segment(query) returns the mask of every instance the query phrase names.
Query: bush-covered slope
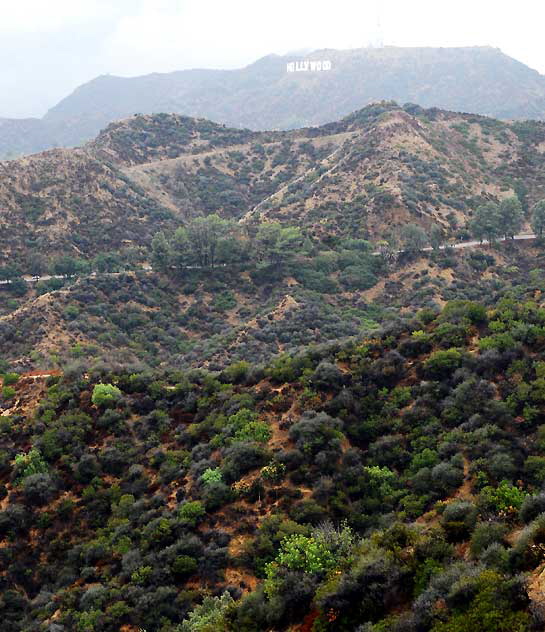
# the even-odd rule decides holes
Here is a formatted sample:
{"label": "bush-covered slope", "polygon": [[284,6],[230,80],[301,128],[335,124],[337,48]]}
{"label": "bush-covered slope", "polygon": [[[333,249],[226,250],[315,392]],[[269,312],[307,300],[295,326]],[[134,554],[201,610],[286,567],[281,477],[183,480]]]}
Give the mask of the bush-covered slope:
{"label": "bush-covered slope", "polygon": [[341,241],[334,250],[318,251],[306,259],[292,259],[280,265],[272,263],[260,264],[252,261],[211,270],[188,270],[168,276],[150,272],[102,274],[79,278],[0,286],[0,357],[23,370],[113,362],[146,366],[206,367],[217,370],[234,361],[266,362],[272,355],[312,344],[337,340],[369,332],[387,317],[427,307],[435,309],[456,298],[479,300],[489,307],[506,295],[522,300],[538,297],[545,289],[542,279],[545,267],[543,246],[521,242],[492,249],[433,253],[401,258],[395,266]]}
{"label": "bush-covered slope", "polygon": [[535,303],[504,300],[488,311],[477,303],[454,301],[438,315],[425,311],[350,344],[316,348],[303,354],[278,357],[265,368],[241,362],[216,375],[199,372],[130,373],[97,368],[50,379],[45,393],[42,378],[5,376],[0,430],[2,618],[6,631],[145,629],[149,631],[366,630],[521,632],[544,624],[539,600],[545,501],[540,491],[544,481],[544,428],[545,311]]}
{"label": "bush-covered slope", "polygon": [[544,151],[545,123],[505,123],[479,117],[384,103],[361,110],[341,121],[319,128],[288,132],[259,133],[230,129],[206,121],[163,115],[136,117],[109,127],[91,144],[82,150],[58,150],[15,161],[0,163],[0,262],[21,264],[24,273],[37,266],[38,249],[43,270],[60,253],[89,260],[99,254],[124,249],[133,251],[149,247],[154,233],[180,225],[190,217],[214,214],[239,220],[245,228],[262,219],[302,227],[313,237],[326,241],[339,235],[378,240],[394,233],[409,221],[430,230],[437,223],[448,236],[461,235],[478,205],[517,193],[526,211],[532,203],[545,197]]}

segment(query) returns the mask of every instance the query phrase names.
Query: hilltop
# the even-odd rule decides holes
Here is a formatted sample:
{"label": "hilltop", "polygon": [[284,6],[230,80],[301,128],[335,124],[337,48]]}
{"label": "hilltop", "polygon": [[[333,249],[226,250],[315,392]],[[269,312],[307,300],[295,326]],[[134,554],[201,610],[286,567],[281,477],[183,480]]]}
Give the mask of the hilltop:
{"label": "hilltop", "polygon": [[489,47],[447,48],[410,48],[386,47],[381,49],[319,50],[305,56],[308,61],[332,61],[332,71],[286,73],[287,64],[298,59],[292,56],[268,56],[242,69],[225,71],[199,69],[129,78],[102,76],[82,86],[50,110],[42,120],[0,120],[0,156],[13,156],[59,146],[76,146],[92,138],[110,122],[140,113],[149,114],[165,112],[210,119],[229,126],[256,130],[287,129],[318,125],[337,120],[374,101],[388,100],[486,115],[502,119],[540,119],[545,117],[545,77],[496,49]]}

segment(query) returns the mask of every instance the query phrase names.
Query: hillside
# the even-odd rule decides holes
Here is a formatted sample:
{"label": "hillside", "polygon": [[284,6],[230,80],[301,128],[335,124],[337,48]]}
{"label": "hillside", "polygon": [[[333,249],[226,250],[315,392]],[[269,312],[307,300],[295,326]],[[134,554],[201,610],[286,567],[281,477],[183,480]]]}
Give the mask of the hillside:
{"label": "hillside", "polygon": [[350,344],[335,344],[274,360],[264,368],[241,362],[216,375],[198,371],[124,372],[99,367],[62,376],[4,376],[3,400],[0,404],[0,554],[2,563],[0,611],[5,632],[41,630],[184,632],[292,631],[529,632],[543,627],[544,456],[544,370],[545,312],[536,302],[507,299],[487,310],[476,302],[453,301],[439,314],[425,309]]}
{"label": "hillside", "polygon": [[545,619],[545,121],[505,122],[477,115],[382,101],[320,126],[280,131],[254,131],[175,114],[141,114],[110,124],[81,149],[56,149],[0,163],[0,626],[6,632],[539,632]]}
{"label": "hillside", "polygon": [[[421,226],[427,235],[440,227],[443,240],[469,238],[468,225],[483,202],[498,201],[517,193],[523,204],[523,228],[534,203],[545,198],[545,123],[503,123],[487,118],[385,103],[368,107],[338,122],[317,128],[287,132],[253,132],[174,115],[139,116],[111,125],[83,149],[51,151],[0,165],[0,277],[13,283],[0,285],[0,333],[3,343],[1,358],[24,370],[87,362],[113,361],[123,365],[221,368],[238,359],[266,362],[272,355],[304,346],[359,335],[376,327],[389,313],[439,305],[458,296],[491,302],[524,284],[529,272],[542,264],[541,244],[508,244],[488,252],[434,252],[416,258],[409,253],[395,259],[395,244],[402,243],[404,225]],[[219,230],[220,266],[199,259],[199,244],[206,235],[180,236],[179,231],[196,230],[202,220],[204,230]],[[45,275],[37,284],[29,276]],[[385,237],[392,244],[383,251]]]}
{"label": "hillside", "polygon": [[[209,119],[235,127],[257,130],[294,128],[319,125],[336,120],[372,102],[388,100],[486,115],[504,119],[540,119],[545,117],[545,77],[521,63],[490,47],[458,48],[407,48],[388,47],[380,49],[322,50],[313,52],[306,57],[309,61],[332,61],[332,71],[286,73],[287,63],[299,59],[291,56],[268,56],[242,69],[229,71],[207,70],[192,70],[130,78],[102,76],[82,86],[50,110],[43,119],[31,121],[3,120],[0,124],[0,157],[38,151],[57,146],[76,146],[92,138],[110,122],[140,113],[149,114],[164,112]],[[25,135],[17,133],[25,128]]]}
{"label": "hillside", "polygon": [[385,103],[365,108],[334,124],[289,132],[253,132],[228,128],[205,121],[170,115],[140,116],[113,124],[83,149],[50,151],[0,165],[0,262],[20,263],[28,271],[30,252],[48,259],[59,253],[89,259],[98,254],[115,250],[149,248],[153,234],[199,215],[217,214],[247,224],[264,219],[296,224],[321,239],[342,236],[379,240],[411,221],[428,229],[437,222],[450,236],[465,225],[478,204],[519,192],[525,207],[545,197],[545,123],[534,122],[509,124],[480,117]]}
{"label": "hillside", "polygon": [[331,341],[371,334],[385,320],[423,308],[435,309],[456,298],[477,300],[491,306],[503,297],[515,296],[520,299],[539,296],[541,285],[536,279],[545,267],[545,256],[542,245],[521,244],[493,249],[424,255],[413,259],[402,258],[394,265],[386,265],[378,258],[340,246],[334,251],[325,251],[306,261],[289,261],[280,268],[273,265],[238,264],[227,269],[186,271],[180,278],[142,271],[29,284],[20,292],[1,285],[0,336],[3,342],[0,358],[21,371],[67,366],[112,365],[142,367],[169,366],[220,369],[236,361],[268,362],[273,355]]}

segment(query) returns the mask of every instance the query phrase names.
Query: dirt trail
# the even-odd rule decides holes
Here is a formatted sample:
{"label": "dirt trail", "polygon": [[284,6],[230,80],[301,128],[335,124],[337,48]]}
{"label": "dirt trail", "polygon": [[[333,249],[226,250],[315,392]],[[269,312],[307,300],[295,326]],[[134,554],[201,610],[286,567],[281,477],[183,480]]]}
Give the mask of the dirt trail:
{"label": "dirt trail", "polygon": [[470,463],[468,459],[464,455],[464,482],[454,495],[454,498],[463,500],[472,501],[476,498],[475,497],[472,491],[473,481],[470,475]]}
{"label": "dirt trail", "polygon": [[543,563],[532,573],[530,574],[528,584],[528,595],[531,601],[536,607],[538,611],[545,611],[545,563]]}
{"label": "dirt trail", "polygon": [[[39,405],[47,390],[46,382],[47,378],[62,375],[61,371],[55,369],[47,371],[34,371],[22,374],[13,386],[16,392],[14,398],[0,405],[0,416],[6,417],[16,415],[31,416]],[[0,386],[3,384],[0,379]]]}

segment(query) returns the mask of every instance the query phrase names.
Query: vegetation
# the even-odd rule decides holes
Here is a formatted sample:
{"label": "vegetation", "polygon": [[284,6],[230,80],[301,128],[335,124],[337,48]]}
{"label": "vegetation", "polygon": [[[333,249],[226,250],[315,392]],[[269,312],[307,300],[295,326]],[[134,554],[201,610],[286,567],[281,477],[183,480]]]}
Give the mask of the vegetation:
{"label": "vegetation", "polygon": [[[265,135],[162,114],[115,125],[88,149],[69,153],[72,173],[90,176],[67,188],[65,172],[49,183],[53,155],[13,164],[14,181],[1,191],[12,214],[24,208],[25,220],[12,229],[27,236],[3,264],[0,312],[2,395],[0,402],[0,543],[3,627],[10,632],[91,632],[142,629],[149,632],[290,630],[380,632],[417,632],[539,629],[545,619],[537,594],[545,534],[545,332],[543,243],[512,243],[528,218],[541,236],[540,177],[533,165],[542,128],[383,103],[320,129]],[[434,163],[395,145],[403,167],[395,184],[376,175],[384,144],[411,134],[415,123],[438,157]],[[77,243],[77,250],[47,245],[42,255],[29,227],[64,220],[59,208],[74,208],[82,234],[51,230]],[[487,162],[487,137],[496,148],[526,147],[517,160],[493,169]],[[37,185],[22,199],[30,168],[57,204],[49,209]],[[27,267],[53,270],[60,278],[28,282],[20,277]],[[449,240],[472,237],[493,245],[464,250],[448,248]],[[475,195],[484,180],[502,195]],[[124,174],[139,173],[153,195]],[[110,254],[129,234],[134,238],[120,253]],[[26,372],[42,365],[48,378]],[[100,195],[89,182],[101,182]]]}
{"label": "vegetation", "polygon": [[[545,313],[537,303],[503,299],[490,310],[470,301],[454,301],[433,316],[424,311],[377,331],[372,338],[336,343],[276,359],[268,367],[234,366],[220,372],[163,370],[152,372],[111,371],[104,367],[51,379],[36,411],[5,422],[1,436],[3,507],[0,516],[5,593],[1,613],[10,630],[41,630],[55,611],[57,624],[73,630],[116,630],[126,624],[154,631],[285,629],[304,620],[316,630],[391,629],[427,630],[531,630],[542,618],[521,572],[533,572],[542,562],[536,548],[542,536],[544,467],[540,463],[544,435]],[[509,335],[510,344],[491,347],[481,342]],[[12,384],[19,393],[28,386],[21,378]],[[452,339],[454,328],[468,332]]]}

